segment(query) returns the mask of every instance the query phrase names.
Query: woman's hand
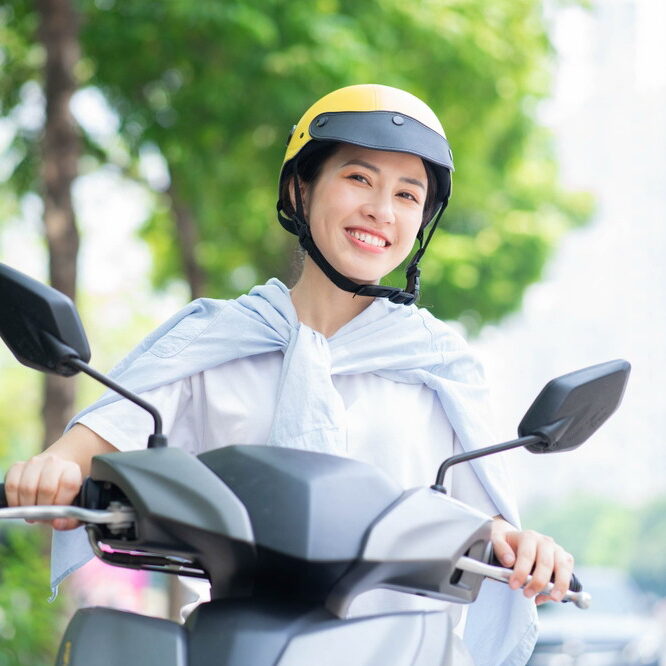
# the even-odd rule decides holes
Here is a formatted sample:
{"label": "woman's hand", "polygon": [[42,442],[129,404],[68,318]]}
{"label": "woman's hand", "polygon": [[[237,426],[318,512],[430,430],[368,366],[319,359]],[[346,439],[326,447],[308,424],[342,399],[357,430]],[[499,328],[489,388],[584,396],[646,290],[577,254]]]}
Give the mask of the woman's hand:
{"label": "woman's hand", "polygon": [[[80,489],[82,482],[82,474],[80,466],[76,463],[47,451],[24,462],[17,462],[9,468],[5,478],[5,490],[8,506],[59,505],[70,505]],[[50,521],[54,528],[61,530],[72,529],[78,526],[80,522],[70,518],[60,518]]]}
{"label": "woman's hand", "polygon": [[[93,456],[118,451],[115,447],[82,424],[75,424],[69,431],[42,453],[25,462],[16,462],[8,471],[5,478],[5,492],[9,506],[60,505],[70,505],[82,486],[82,478],[90,473],[91,460]],[[63,530],[72,529],[78,526],[80,522],[70,518],[60,518],[50,522],[55,529]]]}
{"label": "woman's hand", "polygon": [[[573,571],[574,558],[551,538],[531,530],[520,531],[497,515],[493,522],[491,538],[496,557],[505,567],[513,567],[514,572],[509,581],[511,589],[517,589],[525,583],[528,575],[532,574],[532,581],[523,589],[526,597],[536,597],[537,605],[550,600],[561,601],[567,591]],[[549,582],[554,572],[554,587],[550,595],[537,595]]]}

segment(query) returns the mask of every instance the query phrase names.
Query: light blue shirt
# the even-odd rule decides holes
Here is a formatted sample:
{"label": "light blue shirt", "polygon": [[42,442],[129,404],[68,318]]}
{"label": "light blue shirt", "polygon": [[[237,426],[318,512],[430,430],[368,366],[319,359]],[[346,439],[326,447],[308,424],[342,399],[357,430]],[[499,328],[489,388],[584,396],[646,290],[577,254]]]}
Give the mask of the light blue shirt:
{"label": "light blue shirt", "polygon": [[[380,298],[329,338],[299,322],[288,289],[276,278],[235,300],[223,301],[204,299],[195,300],[152,333],[109,374],[124,386],[138,393],[170,383],[232,360],[278,350],[285,353],[274,420],[267,444],[338,454],[344,454],[344,405],[330,378],[334,375],[372,373],[396,382],[427,385],[436,394],[464,450],[471,450],[494,443],[487,390],[481,367],[463,339],[452,328],[415,306],[396,305]],[[527,663],[537,635],[534,601],[500,583],[485,581],[477,601],[469,608],[464,639],[477,664],[516,666]],[[472,461],[475,473],[504,518],[518,527],[518,513],[503,464],[497,455]],[[92,556],[83,531],[54,533],[52,572],[53,587]],[[69,427],[90,411],[119,399],[117,394],[110,392],[74,418]]]}

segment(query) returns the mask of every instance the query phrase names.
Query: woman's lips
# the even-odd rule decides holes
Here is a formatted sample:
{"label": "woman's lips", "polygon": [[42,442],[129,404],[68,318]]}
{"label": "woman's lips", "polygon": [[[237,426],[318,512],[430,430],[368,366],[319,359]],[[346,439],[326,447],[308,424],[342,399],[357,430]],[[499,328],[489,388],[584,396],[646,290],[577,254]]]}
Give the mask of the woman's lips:
{"label": "woman's lips", "polygon": [[381,235],[357,228],[347,228],[345,231],[348,238],[355,246],[372,253],[380,254],[386,251],[390,246],[388,240]]}

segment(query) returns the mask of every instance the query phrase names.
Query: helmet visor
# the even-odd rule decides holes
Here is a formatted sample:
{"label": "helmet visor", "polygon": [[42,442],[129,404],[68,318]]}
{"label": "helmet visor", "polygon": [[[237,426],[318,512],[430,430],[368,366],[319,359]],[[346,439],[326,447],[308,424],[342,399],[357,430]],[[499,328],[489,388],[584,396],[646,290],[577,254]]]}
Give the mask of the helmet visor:
{"label": "helmet visor", "polygon": [[353,111],[324,113],[314,118],[309,127],[309,133],[313,139],[340,141],[374,149],[410,153],[450,170],[454,170],[451,151],[447,140],[437,132],[411,117],[396,112],[384,111]]}

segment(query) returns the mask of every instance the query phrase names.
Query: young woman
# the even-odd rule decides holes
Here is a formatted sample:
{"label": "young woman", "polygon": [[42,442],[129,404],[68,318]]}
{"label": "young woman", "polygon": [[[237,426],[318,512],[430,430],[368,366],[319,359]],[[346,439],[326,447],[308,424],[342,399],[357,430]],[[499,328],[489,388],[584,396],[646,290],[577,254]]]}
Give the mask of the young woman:
{"label": "young woman", "polygon": [[[306,253],[301,277],[290,291],[275,278],[234,301],[197,300],[153,333],[113,371],[115,378],[160,408],[171,444],[197,453],[229,444],[269,443],[345,455],[376,464],[406,487],[429,484],[439,463],[454,452],[491,444],[486,391],[480,367],[462,339],[447,326],[413,304],[419,291],[419,263],[451,193],[452,157],[442,126],[427,105],[406,92],[380,85],[361,85],[336,90],[315,103],[292,130],[280,176],[278,218],[287,230],[297,235]],[[535,638],[533,597],[555,575],[554,601],[562,598],[572,571],[572,557],[548,537],[519,529],[518,518],[501,465],[496,457],[458,466],[448,481],[453,496],[494,516],[493,543],[497,558],[515,570],[510,587],[519,588],[531,571],[534,578],[521,595],[489,581],[470,611],[465,632],[466,643],[478,664],[522,664],[527,660]],[[76,418],[67,433],[44,453],[10,468],[5,483],[9,505],[70,503],[96,454],[142,447],[152,426],[148,414],[109,394]],[[414,602],[381,591],[357,605],[356,613]],[[408,263],[406,289],[379,285],[381,279],[407,259],[417,239],[420,246]],[[56,540],[55,583],[79,563],[70,543],[65,558],[58,549],[62,534]],[[53,522],[57,531],[76,527],[65,519]]]}

